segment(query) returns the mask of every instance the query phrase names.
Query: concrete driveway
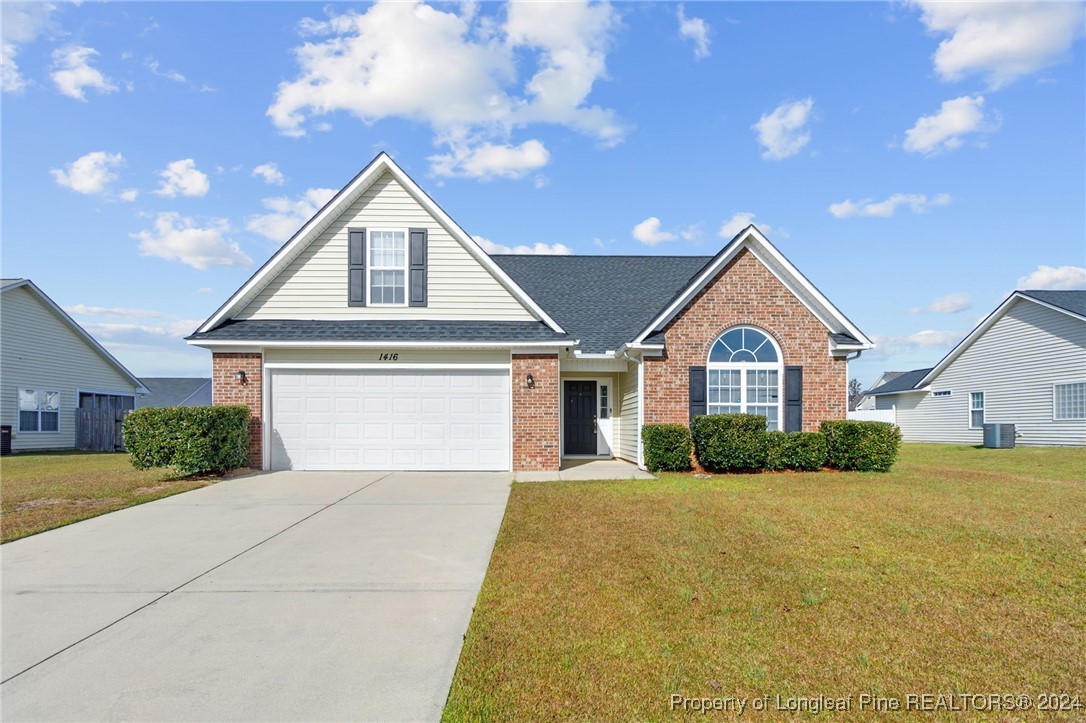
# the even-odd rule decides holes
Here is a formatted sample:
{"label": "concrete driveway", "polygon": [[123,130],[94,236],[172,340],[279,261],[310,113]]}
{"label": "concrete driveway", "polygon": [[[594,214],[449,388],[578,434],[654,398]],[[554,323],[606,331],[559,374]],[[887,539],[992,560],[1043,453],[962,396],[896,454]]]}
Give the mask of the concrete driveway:
{"label": "concrete driveway", "polygon": [[508,498],[509,475],[500,473],[319,473],[281,472],[236,479],[3,545],[2,712],[4,720],[438,720]]}

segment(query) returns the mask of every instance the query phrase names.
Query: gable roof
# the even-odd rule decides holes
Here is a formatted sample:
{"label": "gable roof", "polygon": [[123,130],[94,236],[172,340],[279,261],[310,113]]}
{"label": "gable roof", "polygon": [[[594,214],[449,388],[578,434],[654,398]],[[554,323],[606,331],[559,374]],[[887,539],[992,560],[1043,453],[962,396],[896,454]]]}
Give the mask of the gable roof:
{"label": "gable roof", "polygon": [[904,372],[896,373],[896,376],[883,384],[865,392],[864,396],[875,396],[914,391],[918,391],[916,387],[918,383],[927,373],[931,371],[931,368],[925,368]]}
{"label": "gable roof", "polygon": [[91,347],[109,364],[136,386],[137,393],[143,393],[147,391],[141,380],[134,375],[112,355],[95,339],[28,278],[4,279],[0,282],[0,293],[7,292],[24,287],[51,311],[78,336]]}
{"label": "gable roof", "polygon": [[831,338],[834,349],[845,351],[869,349],[875,347],[874,343],[839,310],[802,274],[769,241],[754,225],[749,225],[739,232],[670,302],[633,340],[634,344],[642,343],[648,337],[662,330],[741,250],[747,249],[834,335],[844,335],[849,338]]}
{"label": "gable roof", "polygon": [[386,172],[391,174],[418,203],[426,210],[490,272],[519,301],[534,315],[556,332],[563,333],[563,329],[486,254],[474,239],[468,234],[386,154],[382,151],[311,218],[215,312],[197,329],[197,333],[208,332],[227,320],[247,303],[292,260],[338,217],[367,189]]}
{"label": "gable roof", "polygon": [[136,407],[201,406],[212,404],[211,378],[171,377],[145,377],[141,379],[150,392],[136,399]]}
{"label": "gable roof", "polygon": [[1073,317],[1086,321],[1086,291],[1067,291],[1026,290],[1013,292],[938,363],[916,386],[928,385],[933,380],[976,341],[982,335],[1007,313],[1016,302],[1021,301],[1038,304]]}
{"label": "gable roof", "polygon": [[579,351],[592,354],[613,352],[632,340],[671,299],[675,297],[712,258],[705,256],[601,256],[495,255],[494,259],[517,283],[548,310],[559,324],[580,340]]}

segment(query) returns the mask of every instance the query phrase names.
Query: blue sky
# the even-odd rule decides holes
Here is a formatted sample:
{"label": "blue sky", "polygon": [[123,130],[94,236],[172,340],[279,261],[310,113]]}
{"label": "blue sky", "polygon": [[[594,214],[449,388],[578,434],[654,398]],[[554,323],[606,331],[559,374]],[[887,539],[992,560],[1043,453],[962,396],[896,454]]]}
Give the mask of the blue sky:
{"label": "blue sky", "polygon": [[206,375],[210,355],[181,341],[240,285],[310,213],[382,149],[388,151],[464,228],[493,248],[586,254],[712,254],[750,220],[881,347],[853,362],[852,374],[868,385],[883,370],[930,366],[1014,288],[1082,288],[1086,283],[1086,100],[1081,3],[869,3],[505,4],[113,3],[3,5],[2,188],[3,275],[30,277],[139,375]]}

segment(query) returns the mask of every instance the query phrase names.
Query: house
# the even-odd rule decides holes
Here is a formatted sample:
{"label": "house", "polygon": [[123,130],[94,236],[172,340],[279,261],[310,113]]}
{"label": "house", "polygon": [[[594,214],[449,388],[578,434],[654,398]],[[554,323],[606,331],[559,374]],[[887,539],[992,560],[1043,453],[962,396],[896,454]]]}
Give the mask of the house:
{"label": "house", "polygon": [[934,367],[910,371],[868,392],[879,410],[893,410],[905,441],[981,444],[984,422],[1016,424],[1017,445],[1086,445],[1086,291],[1025,291],[1015,291]]}
{"label": "house", "polygon": [[863,392],[855,406],[855,410],[871,410],[875,409],[875,402],[874,397],[869,396],[870,391],[902,375],[905,372],[893,371],[884,371],[869,388],[868,391]]}
{"label": "house", "polygon": [[815,430],[822,420],[846,417],[847,360],[873,344],[752,225],[711,257],[490,256],[384,152],[361,171],[233,294],[187,341],[213,352],[213,402],[247,404],[251,410],[250,465],[270,469],[558,470],[563,458],[619,458],[641,464],[640,429],[645,423],[686,423],[696,414],[745,411],[767,415],[771,428]]}
{"label": "house", "polygon": [[75,449],[76,445],[76,409],[129,410],[134,408],[137,395],[147,391],[141,382],[28,278],[0,280],[0,424],[12,427],[12,451]]}
{"label": "house", "polygon": [[141,381],[149,391],[136,400],[136,408],[151,407],[194,406],[212,405],[211,378],[169,377],[144,377]]}

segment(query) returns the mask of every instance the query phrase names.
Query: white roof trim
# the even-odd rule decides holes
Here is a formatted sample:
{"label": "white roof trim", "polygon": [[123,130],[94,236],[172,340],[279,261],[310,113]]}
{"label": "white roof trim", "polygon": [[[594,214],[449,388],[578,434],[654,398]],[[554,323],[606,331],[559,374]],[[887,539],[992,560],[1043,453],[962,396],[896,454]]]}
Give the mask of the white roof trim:
{"label": "white roof trim", "polygon": [[92,336],[47,295],[29,279],[21,279],[16,282],[0,288],[0,293],[9,291],[24,287],[36,295],[67,325],[74,331],[110,364],[131,381],[136,387],[136,394],[144,394],[150,392],[140,380],[111,354]]}
{"label": "white roof trim", "polygon": [[[859,346],[848,348],[863,349],[874,348],[875,344],[846,317],[801,273],[783,256],[755,226],[750,225],[734,237],[685,290],[636,337],[631,345],[642,342],[648,335],[667,324],[718,274],[720,270],[744,248],[749,248],[754,255],[831,332],[848,332],[860,342]],[[819,308],[809,302],[805,294],[814,300]],[[762,252],[774,263],[766,263]],[[805,293],[797,293],[796,287]]]}
{"label": "white roof trim", "polygon": [[186,340],[188,344],[207,348],[220,347],[297,348],[425,348],[448,349],[466,348],[477,349],[503,349],[529,347],[534,348],[553,348],[572,347],[578,345],[580,340],[524,342],[508,342],[406,341],[386,340],[364,341],[295,341],[273,340],[197,340]]}
{"label": "white roof trim", "polygon": [[539,319],[556,332],[566,333],[524,290],[520,288],[460,226],[394,162],[388,154],[382,151],[323,207],[262,266],[198,329],[197,333],[209,331],[236,312],[281,271],[286,259],[293,258],[294,254],[313,240],[365,189],[387,171],[440,223],[508,290]]}
{"label": "white roof trim", "polygon": [[1034,298],[1019,291],[1015,291],[1009,296],[944,357],[930,372],[917,383],[916,389],[923,385],[928,385],[975,342],[982,335],[998,321],[1002,318],[1014,303],[1019,300],[1025,300],[1067,315],[1077,319],[1086,320],[1086,318],[1067,309]]}

